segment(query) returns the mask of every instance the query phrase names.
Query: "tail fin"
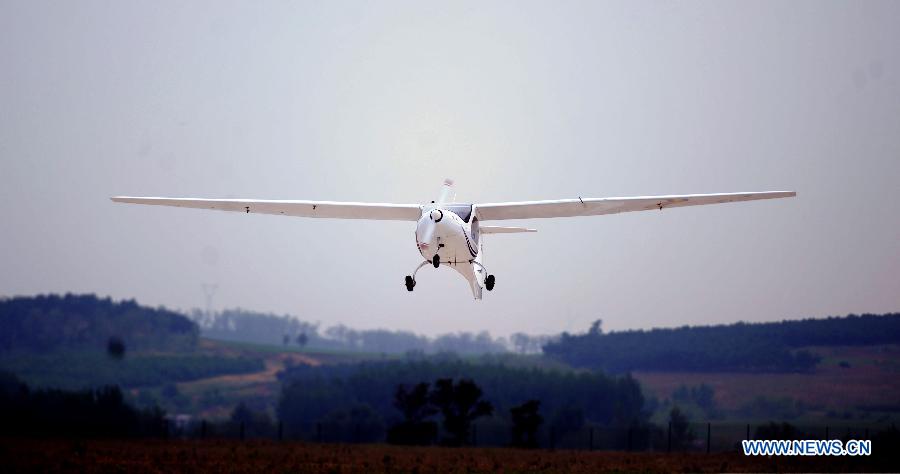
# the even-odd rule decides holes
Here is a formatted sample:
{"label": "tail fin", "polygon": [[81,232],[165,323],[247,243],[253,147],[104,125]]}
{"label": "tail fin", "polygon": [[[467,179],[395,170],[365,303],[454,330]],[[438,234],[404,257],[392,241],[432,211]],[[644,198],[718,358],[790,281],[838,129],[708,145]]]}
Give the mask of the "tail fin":
{"label": "tail fin", "polygon": [[454,181],[452,179],[448,178],[444,180],[443,185],[441,189],[437,203],[441,204],[453,202],[455,199],[455,191],[453,188]]}

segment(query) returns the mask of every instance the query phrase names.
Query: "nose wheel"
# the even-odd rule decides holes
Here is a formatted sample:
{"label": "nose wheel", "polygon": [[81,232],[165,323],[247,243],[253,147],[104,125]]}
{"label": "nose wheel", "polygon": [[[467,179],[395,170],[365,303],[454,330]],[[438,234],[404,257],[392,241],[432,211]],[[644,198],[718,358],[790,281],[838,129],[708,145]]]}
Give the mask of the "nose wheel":
{"label": "nose wheel", "polygon": [[408,292],[412,292],[416,286],[416,282],[415,277],[418,271],[423,267],[427,265],[432,262],[422,261],[410,277],[408,274],[405,278],[405,284]]}
{"label": "nose wheel", "polygon": [[440,256],[437,254],[435,254],[431,262],[434,267],[435,268],[439,268],[440,264]]}

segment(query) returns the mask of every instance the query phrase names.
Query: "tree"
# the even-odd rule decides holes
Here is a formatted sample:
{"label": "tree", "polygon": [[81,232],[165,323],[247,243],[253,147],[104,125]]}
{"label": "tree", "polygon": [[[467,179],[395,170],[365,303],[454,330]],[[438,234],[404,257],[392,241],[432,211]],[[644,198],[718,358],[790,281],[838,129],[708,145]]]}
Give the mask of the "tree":
{"label": "tree", "polygon": [[769,424],[760,426],[755,431],[754,439],[771,440],[781,439],[784,440],[797,439],[797,431],[794,426],[786,422],[779,424],[775,422],[770,422]]}
{"label": "tree", "polygon": [[43,353],[70,349],[92,351],[108,346],[112,338],[129,341],[129,350],[138,352],[146,350],[172,352],[194,350],[200,330],[197,325],[184,316],[162,308],[154,309],[138,305],[133,299],[115,302],[108,298],[99,298],[94,295],[78,295],[66,294],[0,299],[0,353],[10,351]]}
{"label": "tree", "polygon": [[593,335],[602,335],[603,333],[602,327],[603,321],[602,319],[596,319],[591,325],[588,334]]}
{"label": "tree", "polygon": [[107,352],[110,357],[120,360],[124,357],[125,353],[125,345],[123,341],[119,338],[115,336],[109,338],[107,345]]}
{"label": "tree", "polygon": [[283,345],[286,346],[290,343],[290,337],[288,334],[284,334],[283,337]]}
{"label": "tree", "polygon": [[510,413],[512,421],[512,442],[513,446],[532,449],[537,447],[537,439],[536,434],[539,427],[543,422],[543,418],[538,412],[540,405],[540,401],[536,400],[529,400],[521,405],[511,408]]}
{"label": "tree", "polygon": [[529,338],[526,334],[519,332],[511,335],[510,340],[512,344],[515,351],[519,353],[523,354],[528,352]]}
{"label": "tree", "polygon": [[429,383],[420,383],[408,390],[402,385],[397,387],[394,399],[394,406],[403,413],[405,420],[413,422],[420,422],[439,411],[429,403]]}
{"label": "tree", "polygon": [[242,423],[251,424],[254,420],[254,414],[252,410],[250,410],[244,402],[240,402],[233,410],[231,414],[230,418],[232,422],[238,424]]}
{"label": "tree", "polygon": [[[333,364],[314,366],[299,364],[285,369],[278,377],[282,382],[282,395],[278,408],[279,417],[284,421],[285,433],[310,437],[315,434],[315,423],[325,414],[338,409],[346,411],[356,404],[368,404],[384,418],[392,428],[389,442],[418,443],[421,438],[430,443],[443,440],[432,435],[408,438],[398,437],[398,425],[405,419],[403,403],[397,404],[397,387],[403,384],[406,394],[415,388],[415,383],[449,377],[473,379],[495,407],[503,407],[500,415],[488,423],[504,426],[505,438],[509,437],[509,408],[519,405],[529,398],[540,398],[540,411],[545,420],[538,433],[545,431],[556,411],[567,406],[581,409],[584,419],[599,427],[625,426],[636,420],[641,423],[650,413],[644,409],[644,400],[639,383],[631,377],[612,377],[599,372],[550,370],[509,366],[502,359],[476,362],[461,359],[430,356],[422,359],[394,359],[355,364]],[[426,416],[410,416],[413,420],[436,421],[441,435],[448,436],[441,426],[444,418],[432,411]],[[482,423],[489,424],[481,417],[478,421],[478,442],[497,437],[482,429]],[[428,389],[419,390],[417,408],[429,405],[423,402]],[[572,448],[585,439],[568,436]],[[432,409],[439,408],[436,404],[431,404]]]}
{"label": "tree", "polygon": [[230,420],[235,430],[242,425],[247,437],[253,437],[270,436],[272,427],[272,422],[270,417],[265,411],[256,411],[252,409],[244,402],[240,402],[231,413]]}
{"label": "tree", "polygon": [[690,427],[688,418],[676,405],[670,412],[669,421],[671,429],[671,437],[672,447],[676,449],[683,449],[689,446],[694,441],[694,434]]}
{"label": "tree", "polygon": [[583,408],[568,404],[557,409],[553,414],[550,421],[550,429],[555,442],[559,440],[571,433],[576,433],[583,429],[585,424],[585,417]]}
{"label": "tree", "polygon": [[388,442],[394,444],[417,445],[424,445],[431,444],[437,435],[437,423],[426,419],[437,413],[437,409],[429,403],[429,383],[420,383],[409,389],[402,385],[398,386],[395,392],[393,404],[397,409],[403,413],[404,420],[390,428],[388,435]]}
{"label": "tree", "polygon": [[464,379],[455,384],[452,379],[446,378],[436,380],[430,399],[432,403],[439,409],[444,418],[443,425],[449,436],[445,441],[448,445],[457,446],[468,444],[471,423],[478,418],[493,415],[493,406],[489,401],[481,400],[482,390],[472,380]]}
{"label": "tree", "polygon": [[301,333],[297,335],[296,339],[296,343],[302,348],[306,345],[308,341],[308,337],[305,333]]}
{"label": "tree", "polygon": [[708,417],[714,417],[717,413],[717,407],[715,399],[715,391],[711,386],[704,384],[691,387],[684,385],[679,386],[672,394],[672,401],[682,404],[693,404],[702,409]]}
{"label": "tree", "polygon": [[367,404],[352,406],[349,410],[341,409],[332,411],[320,421],[323,439],[330,442],[371,443],[381,441],[384,434],[384,426],[381,416]]}

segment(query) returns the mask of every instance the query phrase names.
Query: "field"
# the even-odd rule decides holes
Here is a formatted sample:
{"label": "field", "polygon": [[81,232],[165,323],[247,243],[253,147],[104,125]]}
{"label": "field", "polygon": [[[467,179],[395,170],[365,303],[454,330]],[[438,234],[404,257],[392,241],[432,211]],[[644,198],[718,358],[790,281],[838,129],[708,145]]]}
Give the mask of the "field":
{"label": "field", "polygon": [[[281,388],[276,374],[287,366],[304,364],[312,366],[351,363],[369,360],[389,360],[403,357],[398,355],[352,352],[330,351],[318,349],[301,349],[293,345],[283,346],[200,339],[198,354],[223,358],[260,359],[264,365],[264,370],[249,373],[233,374],[202,378],[177,383],[180,405],[160,395],[160,387],[131,387],[130,394],[138,399],[142,392],[152,397],[171,413],[191,412],[200,418],[213,419],[227,418],[234,407],[240,402],[250,403],[255,409],[274,413],[274,406]],[[507,366],[555,369],[565,368],[563,364],[533,355],[504,354],[489,356]],[[484,356],[461,356],[479,359]]]}
{"label": "field", "polygon": [[[849,415],[861,422],[882,423],[895,421],[900,411],[900,345],[879,345],[851,347],[814,347],[806,348],[822,356],[822,361],[812,373],[637,372],[633,374],[649,393],[662,400],[667,399],[678,386],[707,384],[715,390],[715,400],[719,407],[732,413],[759,397],[772,399],[789,398],[803,402],[807,406],[809,421],[833,420]],[[210,356],[259,358],[264,361],[265,369],[259,372],[218,376],[177,383],[178,390],[197,416],[208,419],[225,418],[239,401],[251,401],[258,409],[273,410],[280,386],[275,375],[287,365],[296,364],[316,365],[354,362],[391,357],[382,355],[301,350],[294,346],[261,345],[201,339],[199,353]],[[543,365],[549,368],[559,368],[551,361],[525,356],[508,355],[505,365]],[[180,408],[170,405],[164,398],[157,396],[170,412],[180,412]],[[146,389],[135,388],[131,392],[134,397]],[[151,393],[158,393],[158,389],[150,388]]]}
{"label": "field", "polygon": [[668,397],[680,386],[706,384],[714,388],[717,405],[726,410],[735,410],[759,397],[776,398],[789,397],[802,402],[824,415],[827,410],[840,413],[862,411],[900,413],[900,345],[881,345],[876,346],[834,347],[814,347],[806,348],[822,356],[822,360],[813,373],[773,373],[637,372],[633,374],[649,392],[661,399]]}
{"label": "field", "polygon": [[[254,409],[273,415],[281,387],[276,375],[287,366],[303,364],[310,365],[335,364],[396,358],[388,355],[301,349],[294,345],[267,345],[200,339],[197,351],[184,354],[146,353],[128,354],[122,363],[111,360],[103,354],[86,354],[76,353],[25,358],[7,357],[3,364],[32,384],[77,388],[93,379],[122,384],[132,398],[142,407],[158,403],[169,413],[189,413],[198,418],[217,420],[226,419],[238,403],[245,402]],[[845,420],[850,427],[897,422],[900,414],[900,345],[808,347],[823,359],[812,373],[662,372],[637,372],[633,374],[647,392],[663,402],[679,387],[706,384],[714,389],[716,406],[727,414],[717,421],[760,423],[775,419],[789,420],[794,423],[838,423]],[[741,415],[741,408],[760,397],[772,400],[787,399],[802,402],[804,408],[802,417]],[[562,364],[541,357],[507,354],[491,356],[503,365],[564,369]],[[242,361],[244,365],[255,363],[260,367],[216,374],[210,361]],[[168,387],[152,377],[172,376],[174,367],[184,374],[181,381],[169,379]],[[691,413],[693,421],[705,421],[706,414]],[[661,424],[667,411],[661,409],[654,420]],[[198,373],[192,376],[188,369]]]}
{"label": "field", "polygon": [[218,441],[64,441],[10,440],[0,440],[0,463],[6,472],[153,472],[175,473],[180,472],[319,472],[323,473],[378,472],[577,472],[623,471],[730,472],[810,472],[896,471],[897,466],[882,458],[820,457],[747,457],[737,453],[703,454],[683,454],[524,450],[501,448],[468,448],[400,447],[381,445],[324,445],[297,443]]}

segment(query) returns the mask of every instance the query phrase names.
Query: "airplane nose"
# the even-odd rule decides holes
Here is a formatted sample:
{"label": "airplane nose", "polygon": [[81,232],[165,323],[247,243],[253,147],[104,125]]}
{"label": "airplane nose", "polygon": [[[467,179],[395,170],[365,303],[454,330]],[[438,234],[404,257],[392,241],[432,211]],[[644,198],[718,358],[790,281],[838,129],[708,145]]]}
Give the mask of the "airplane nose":
{"label": "airplane nose", "polygon": [[436,223],[441,221],[443,217],[443,212],[439,209],[433,209],[430,213],[431,220],[435,222]]}

